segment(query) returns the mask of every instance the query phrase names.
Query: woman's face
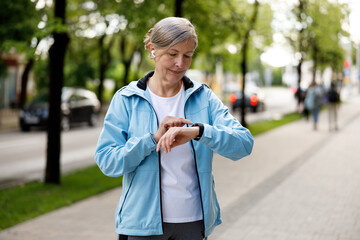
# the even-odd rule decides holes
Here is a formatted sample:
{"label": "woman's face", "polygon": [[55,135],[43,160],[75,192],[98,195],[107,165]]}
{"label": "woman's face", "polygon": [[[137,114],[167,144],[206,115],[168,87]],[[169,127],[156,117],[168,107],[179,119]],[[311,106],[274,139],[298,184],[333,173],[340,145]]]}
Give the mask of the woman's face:
{"label": "woman's face", "polygon": [[192,56],[194,52],[195,44],[193,40],[189,39],[181,42],[167,49],[155,49],[155,59],[154,57],[155,65],[155,72],[161,79],[163,81],[174,84],[181,80],[184,75],[191,64]]}

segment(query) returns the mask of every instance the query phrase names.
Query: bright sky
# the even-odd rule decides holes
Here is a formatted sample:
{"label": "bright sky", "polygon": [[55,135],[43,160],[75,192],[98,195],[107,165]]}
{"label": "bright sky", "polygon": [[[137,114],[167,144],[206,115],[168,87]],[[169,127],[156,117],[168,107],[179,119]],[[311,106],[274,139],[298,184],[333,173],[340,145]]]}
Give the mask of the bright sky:
{"label": "bright sky", "polygon": [[358,43],[360,43],[360,29],[359,25],[360,21],[360,1],[358,0],[349,0],[350,4],[351,13],[349,18],[350,24],[350,32],[352,36],[352,40]]}

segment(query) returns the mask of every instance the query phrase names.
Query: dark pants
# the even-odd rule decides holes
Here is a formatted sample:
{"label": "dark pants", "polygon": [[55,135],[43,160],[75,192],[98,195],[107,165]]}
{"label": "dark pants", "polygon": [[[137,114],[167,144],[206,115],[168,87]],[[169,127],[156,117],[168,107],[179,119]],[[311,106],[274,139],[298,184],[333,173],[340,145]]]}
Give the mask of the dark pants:
{"label": "dark pants", "polygon": [[187,223],[164,223],[164,235],[142,236],[127,236],[119,235],[119,240],[204,240],[204,235],[203,222],[202,220],[200,221],[193,222]]}

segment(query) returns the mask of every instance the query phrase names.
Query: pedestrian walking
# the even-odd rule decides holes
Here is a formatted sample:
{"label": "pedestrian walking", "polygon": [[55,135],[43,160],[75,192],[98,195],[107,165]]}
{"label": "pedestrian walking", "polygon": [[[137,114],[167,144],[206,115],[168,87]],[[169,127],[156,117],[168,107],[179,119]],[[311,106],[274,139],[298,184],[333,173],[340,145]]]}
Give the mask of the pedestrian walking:
{"label": "pedestrian walking", "polygon": [[329,90],[327,93],[328,104],[329,122],[329,131],[336,130],[334,131],[338,130],[337,119],[337,114],[338,104],[340,101],[340,97],[339,93],[336,88],[336,86],[334,82],[332,82]]}
{"label": "pedestrian walking", "polygon": [[298,103],[298,113],[300,113],[304,115],[307,120],[308,118],[309,112],[304,103],[304,102],[306,95],[306,91],[304,91],[299,85],[295,94],[295,98],[297,99]]}
{"label": "pedestrian walking", "polygon": [[314,81],[313,81],[311,85],[309,87],[306,94],[305,101],[305,107],[310,111],[313,118],[313,129],[317,131],[318,118],[320,110],[323,104],[323,92],[321,87]]}
{"label": "pedestrian walking", "polygon": [[214,152],[233,160],[237,160],[250,154],[253,146],[253,138],[248,130],[242,126],[229,112],[227,108],[206,85],[191,80],[184,75],[190,66],[198,41],[194,26],[185,18],[168,17],[158,22],[147,33],[144,41],[151,58],[155,64],[155,70],[117,91],[112,100],[104,120],[104,125],[98,141],[95,156],[96,163],[105,175],[113,177],[123,176],[123,189],[115,215],[116,229],[119,239],[140,240],[156,239],[161,240],[199,240],[207,237],[221,221],[219,204],[216,197],[212,172],[212,162]]}

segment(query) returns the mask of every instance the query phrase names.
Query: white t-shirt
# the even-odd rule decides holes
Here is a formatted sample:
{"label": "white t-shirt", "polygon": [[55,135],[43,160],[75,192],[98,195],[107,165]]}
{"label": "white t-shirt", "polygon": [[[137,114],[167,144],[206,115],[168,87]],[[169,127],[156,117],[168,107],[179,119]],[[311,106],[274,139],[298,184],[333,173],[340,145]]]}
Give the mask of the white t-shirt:
{"label": "white t-shirt", "polygon": [[[170,152],[166,154],[161,150],[160,154],[161,158],[161,185],[162,199],[163,221],[169,223],[178,223],[198,221],[203,219],[200,194],[199,185],[193,157],[190,147],[190,143],[187,143],[173,148]],[[158,117],[159,125],[166,116],[174,116],[184,118],[184,86],[182,86],[180,91],[174,97],[161,97],[156,95],[148,88],[151,96],[152,104]]]}

